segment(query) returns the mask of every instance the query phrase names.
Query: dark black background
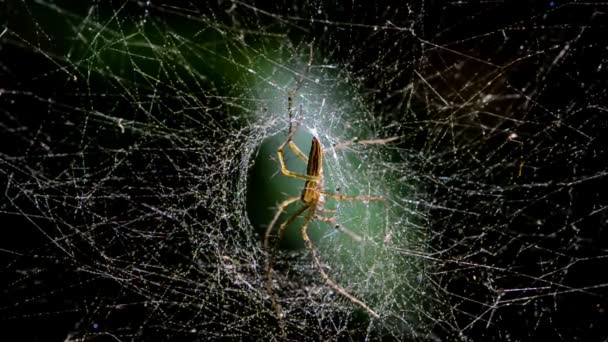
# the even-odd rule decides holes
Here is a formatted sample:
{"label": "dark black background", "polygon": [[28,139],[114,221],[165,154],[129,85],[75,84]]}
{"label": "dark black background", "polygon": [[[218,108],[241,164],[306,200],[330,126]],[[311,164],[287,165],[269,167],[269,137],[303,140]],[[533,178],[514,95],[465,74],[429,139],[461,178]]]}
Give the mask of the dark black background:
{"label": "dark black background", "polygon": [[[521,90],[534,94],[533,101],[520,100],[494,110],[528,124],[489,123],[502,129],[512,125],[528,142],[526,168],[520,178],[511,171],[489,172],[483,167],[499,163],[491,158],[484,164],[471,166],[469,156],[445,154],[443,166],[430,169],[431,176],[453,176],[449,189],[428,181],[426,190],[441,206],[488,213],[480,218],[431,210],[432,247],[450,251],[443,266],[449,275],[440,282],[451,294],[447,304],[457,306],[455,321],[464,325],[487,308],[459,297],[487,302],[491,294],[471,283],[471,276],[498,279],[497,288],[510,289],[548,286],[533,279],[557,271],[547,277],[553,288],[539,296],[501,308],[488,328],[483,322],[464,333],[474,340],[567,340],[604,341],[608,336],[607,292],[608,210],[600,210],[608,204],[606,175],[608,168],[606,69],[608,65],[608,6],[544,1],[524,5],[521,1],[489,3],[427,1],[423,3],[386,2],[336,3],[327,1],[320,4],[324,13],[316,16],[316,5],[283,3],[268,6],[257,2],[254,6],[274,14],[346,23],[330,27],[330,33],[324,32],[324,25],[297,22],[308,29],[277,25],[273,17],[240,9],[228,15],[229,3],[179,6],[196,9],[200,15],[237,27],[285,30],[293,40],[316,41],[316,46],[330,46],[333,60],[349,61],[354,74],[365,75],[364,86],[376,93],[368,98],[378,99],[415,80],[413,69],[429,72],[457,62],[460,56],[420,43],[420,38],[501,66],[527,54],[526,61],[506,68],[502,89]],[[50,153],[76,153],[101,146],[126,147],[135,140],[106,131],[103,124],[88,126],[94,132],[84,145],[78,143],[83,124],[74,108],[89,108],[86,100],[72,94],[89,89],[104,93],[105,80],[71,80],[55,63],[73,42],[62,39],[65,22],[57,21],[56,32],[47,31],[54,19],[28,1],[4,3],[2,23],[11,31],[0,39],[2,139],[0,165],[1,216],[0,261],[0,330],[4,336],[15,332],[21,341],[62,341],[72,331],[92,331],[88,338],[104,340],[108,335],[93,335],[97,330],[124,333],[122,340],[145,340],[162,333],[162,339],[197,339],[179,328],[147,322],[146,308],[136,306],[108,314],[105,309],[120,301],[136,302],[147,298],[126,290],[112,280],[89,273],[86,266],[100,261],[98,252],[86,241],[72,240],[72,250],[60,250],[51,240],[63,238],[51,219],[34,217],[42,205],[7,185],[32,181],[23,165],[36,165],[35,158],[20,164],[19,156]],[[409,122],[401,108],[402,100],[392,98],[374,105],[381,121]],[[405,139],[403,145],[428,152],[430,142],[441,150],[438,134],[428,126]],[[467,181],[505,186],[500,200],[490,200],[467,193]],[[482,160],[503,147],[506,135],[496,135],[475,145],[472,151]],[[69,206],[52,208],[53,215],[76,226],[86,227],[88,218]],[[465,270],[455,261],[472,249],[494,250],[494,255],[481,254],[465,261],[489,266]],[[184,17],[153,5],[149,7],[149,15],[171,26]],[[73,159],[60,159],[44,165],[45,178],[73,168]],[[119,13],[128,21],[142,16],[142,5],[131,1]],[[463,74],[483,76],[496,68],[466,62]],[[57,6],[84,17],[91,4],[65,2]],[[368,27],[351,24],[410,27],[415,35],[389,29],[373,35]],[[448,340],[459,339],[457,331],[438,326],[432,336]],[[102,211],[118,216],[129,203],[118,200],[112,205],[106,203]],[[413,103],[420,117],[439,117],[420,100]],[[42,194],[76,196],[67,189],[40,186]],[[112,113],[132,108],[124,99],[106,104]],[[432,85],[450,95],[449,87],[458,87],[447,78]],[[92,153],[87,165],[104,164],[105,156]],[[110,2],[99,7],[111,14],[122,2]],[[485,34],[509,28],[507,40]],[[551,62],[566,44],[572,45],[557,64]],[[185,186],[178,181],[149,179],[150,184],[160,180],[177,189]],[[396,64],[399,68],[398,76],[389,83],[387,75]],[[458,244],[463,237],[482,236],[473,243]],[[516,270],[518,274],[492,270],[493,267]],[[55,114],[63,109],[66,113],[60,121]],[[145,165],[146,161],[132,161],[135,166]],[[555,113],[562,115],[562,122],[556,122]],[[446,223],[460,222],[449,230]],[[94,104],[102,112],[103,101]],[[200,217],[208,215],[202,207]]]}

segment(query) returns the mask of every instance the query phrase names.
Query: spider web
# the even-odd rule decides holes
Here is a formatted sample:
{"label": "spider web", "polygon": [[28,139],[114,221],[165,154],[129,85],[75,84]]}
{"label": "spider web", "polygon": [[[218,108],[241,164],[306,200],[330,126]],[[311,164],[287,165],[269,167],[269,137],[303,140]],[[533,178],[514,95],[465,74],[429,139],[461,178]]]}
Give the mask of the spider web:
{"label": "spider web", "polygon": [[[279,338],[279,325],[264,283],[266,256],[261,237],[280,201],[299,194],[303,182],[280,175],[275,153],[289,126],[287,97],[300,77],[304,80],[294,99],[296,120],[302,122],[294,139],[305,154],[314,134],[327,149],[324,165],[324,189],[346,195],[384,196],[385,202],[327,200],[323,207],[335,209],[336,223],[362,237],[364,242],[353,241],[329,224],[316,221],[309,229],[325,270],[335,281],[380,314],[377,320],[325,284],[298,235],[301,220],[290,226],[276,254],[274,284],[291,339],[495,340],[600,339],[607,337],[606,229],[608,201],[605,190],[608,167],[606,68],[608,58],[605,4],[546,2],[524,8],[511,2],[426,2],[370,4],[366,2],[279,2],[269,7],[251,2],[228,1],[202,5],[128,1],[78,3],[39,0],[4,2],[0,47],[0,85],[2,213],[0,325],[26,339],[85,341],[107,336],[116,340]],[[303,173],[306,165],[286,151],[288,167]],[[399,137],[385,144],[365,144],[367,140]]]}

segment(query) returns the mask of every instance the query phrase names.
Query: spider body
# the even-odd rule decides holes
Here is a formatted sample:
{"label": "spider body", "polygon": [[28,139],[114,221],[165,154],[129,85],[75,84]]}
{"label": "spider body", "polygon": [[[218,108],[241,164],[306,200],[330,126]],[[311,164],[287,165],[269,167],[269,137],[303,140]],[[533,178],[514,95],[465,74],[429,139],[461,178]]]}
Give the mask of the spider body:
{"label": "spider body", "polygon": [[301,195],[301,200],[304,202],[312,205],[316,203],[322,204],[323,200],[323,197],[321,193],[322,183],[322,159],[323,151],[319,140],[315,137],[313,137],[307,165],[307,175],[318,178],[315,180],[307,180],[304,185],[304,188]]}

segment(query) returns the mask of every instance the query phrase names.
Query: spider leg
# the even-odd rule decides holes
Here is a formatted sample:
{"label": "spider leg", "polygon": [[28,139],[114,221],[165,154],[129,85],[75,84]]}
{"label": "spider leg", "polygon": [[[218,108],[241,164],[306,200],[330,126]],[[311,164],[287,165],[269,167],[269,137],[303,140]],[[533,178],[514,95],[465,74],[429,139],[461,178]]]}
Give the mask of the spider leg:
{"label": "spider leg", "polygon": [[[332,193],[321,191],[321,193],[325,196],[337,199],[345,200],[362,201],[385,201],[385,198],[381,196],[351,196],[339,194]],[[357,242],[363,241],[363,238],[359,235],[351,231],[346,228],[339,225],[333,226],[339,231],[347,235]]]}
{"label": "spider leg", "polygon": [[313,44],[312,41],[309,47],[309,59],[307,63],[306,70],[302,73],[301,73],[299,78],[296,82],[295,86],[293,89],[289,91],[288,96],[288,104],[290,116],[291,119],[292,115],[293,99],[298,91],[302,85],[305,77],[308,73],[309,72],[312,65],[313,57]]}
{"label": "spider leg", "polygon": [[345,200],[366,201],[381,201],[385,200],[384,197],[380,196],[351,196],[339,194],[331,193],[323,191],[320,192],[325,196],[333,198]]}
{"label": "spider leg", "polygon": [[302,107],[300,104],[299,111],[300,115],[297,123],[294,127],[293,120],[293,116],[291,106],[291,104],[288,104],[289,108],[289,127],[288,134],[286,140],[278,148],[282,150],[286,143],[296,156],[306,163],[308,162],[308,158],[299,148],[292,140],[293,136],[294,136],[297,129],[301,124],[303,115],[302,112]]}
{"label": "spider leg", "polygon": [[266,230],[264,237],[264,245],[263,245],[265,250],[269,250],[269,243],[270,235],[272,231],[273,228],[284,209],[286,207],[290,204],[300,199],[300,197],[298,196],[294,196],[285,200],[278,205],[275,215],[269,224]]}
{"label": "spider leg", "polygon": [[296,127],[292,129],[292,125],[291,112],[290,113],[290,126],[287,141],[287,143],[289,147],[296,156],[306,163],[308,163],[308,158],[299,148],[292,140],[294,134],[298,127],[301,125],[303,116],[302,111],[302,105],[300,105],[299,108],[299,119]]}
{"label": "spider leg", "polygon": [[391,138],[377,139],[360,140],[357,138],[348,141],[342,142],[335,144],[331,147],[324,149],[324,152],[340,150],[348,147],[355,144],[364,145],[385,144],[400,139],[400,137],[389,137]]}
{"label": "spider leg", "polygon": [[287,144],[296,156],[308,164],[308,158],[297,146],[292,140],[293,137],[302,120],[302,105],[299,106],[299,120],[296,126],[293,125],[294,112],[293,107],[294,98],[301,87],[306,76],[311,69],[313,58],[313,42],[309,46],[309,58],[306,66],[306,70],[302,73],[300,75],[293,89],[288,92],[288,100],[289,128],[287,139],[276,149],[281,167],[281,171],[284,175],[308,181],[316,181],[320,178],[317,176],[304,174],[291,171],[286,168],[283,155],[283,149]]}
{"label": "spider leg", "polygon": [[[265,278],[265,284],[267,292],[271,299],[272,304],[277,316],[281,330],[282,336],[286,337],[285,327],[283,319],[282,308],[276,297],[272,288],[272,266],[274,262],[275,253],[278,242],[281,238],[287,226],[293,222],[300,214],[310,207],[310,203],[306,203],[295,211],[291,216],[280,224],[277,234],[277,239],[272,249],[266,249],[268,254],[267,258]],[[268,243],[269,232],[271,231],[274,224],[280,213],[277,213],[271,224],[267,230],[264,243],[265,247],[267,247]],[[294,201],[293,197],[283,201],[279,207],[280,212],[286,206]],[[294,198],[299,199],[299,196]]]}
{"label": "spider leg", "polygon": [[342,287],[332,280],[323,269],[322,265],[316,250],[312,242],[309,238],[307,231],[308,225],[314,215],[314,210],[310,210],[306,217],[304,222],[301,228],[301,235],[313,257],[314,262],[319,272],[327,285],[328,285],[337,292],[349,299],[353,303],[358,305],[367,311],[371,315],[376,318],[380,317],[378,313],[377,313],[366,304],[362,301],[352,295]]}
{"label": "spider leg", "polygon": [[363,238],[361,236],[346,228],[341,225],[336,224],[334,227],[335,229],[348,236],[355,241],[359,242],[363,241]]}
{"label": "spider leg", "polygon": [[308,181],[318,181],[319,177],[320,176],[309,175],[301,173],[294,172],[287,169],[284,161],[283,152],[283,148],[285,144],[284,142],[277,150],[277,154],[279,159],[281,170],[282,173],[286,176]]}
{"label": "spider leg", "polygon": [[302,152],[292,140],[293,136],[300,125],[301,125],[303,116],[302,111],[302,105],[299,106],[299,119],[297,123],[294,128],[293,122],[294,114],[293,107],[294,98],[301,87],[303,83],[305,77],[310,70],[312,64],[313,54],[313,43],[311,43],[309,47],[310,48],[309,55],[309,59],[307,63],[306,68],[304,72],[300,74],[293,89],[288,92],[288,112],[290,121],[289,126],[288,136],[286,140],[280,147],[281,151],[285,144],[288,144],[289,148],[302,160],[307,163],[308,159],[306,155]]}
{"label": "spider leg", "polygon": [[316,215],[315,214],[314,219],[328,223],[334,223],[334,222],[337,218],[337,216],[325,217],[326,216]]}
{"label": "spider leg", "polygon": [[308,181],[318,181],[320,177],[319,175],[313,175],[301,173],[294,172],[287,169],[284,159],[283,150],[286,144],[288,144],[292,150],[300,159],[305,160],[308,164],[308,158],[304,154],[291,139],[295,131],[296,130],[292,131],[291,124],[290,125],[290,131],[287,140],[280,145],[277,149],[277,153],[280,165],[280,169],[282,173],[286,176]]}
{"label": "spider leg", "polygon": [[337,216],[326,217],[318,215],[315,215],[314,218],[320,221],[322,221],[333,225],[336,230],[346,235],[356,242],[360,242],[364,239],[359,235],[348,229],[338,224],[334,225],[336,218],[337,220]]}
{"label": "spider leg", "polygon": [[290,140],[288,143],[289,148],[293,151],[296,156],[306,163],[308,163],[308,158],[298,147],[294,142]]}

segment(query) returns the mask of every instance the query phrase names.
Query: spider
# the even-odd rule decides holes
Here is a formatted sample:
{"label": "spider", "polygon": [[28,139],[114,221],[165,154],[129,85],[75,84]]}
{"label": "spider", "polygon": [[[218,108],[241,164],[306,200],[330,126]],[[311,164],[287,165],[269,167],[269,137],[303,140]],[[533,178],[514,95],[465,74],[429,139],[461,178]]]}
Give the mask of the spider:
{"label": "spider", "polygon": [[[272,267],[277,243],[281,238],[285,230],[298,217],[304,213],[303,222],[300,227],[300,233],[306,247],[311,253],[314,264],[325,283],[338,293],[365,310],[376,319],[381,316],[364,302],[353,295],[333,280],[329,276],[323,268],[321,261],[313,243],[310,239],[307,232],[309,223],[313,220],[319,220],[324,222],[333,223],[336,217],[327,217],[320,214],[324,212],[331,212],[336,211],[323,208],[324,198],[329,197],[341,200],[364,201],[384,201],[382,196],[350,196],[327,192],[323,188],[323,180],[322,163],[324,150],[318,138],[313,135],[311,148],[307,157],[292,140],[294,135],[302,120],[302,106],[299,106],[299,121],[294,128],[293,119],[293,99],[312,63],[312,47],[306,71],[296,83],[295,88],[289,92],[288,97],[289,129],[286,140],[278,147],[277,154],[281,173],[286,176],[299,179],[304,181],[304,187],[300,195],[287,198],[279,204],[276,213],[266,230],[264,237],[264,247],[268,254],[266,269],[266,288],[271,298],[272,304],[278,318],[283,336],[285,336],[282,308],[275,295],[272,288]],[[289,170],[285,165],[283,149],[287,145],[293,153],[307,165],[306,173],[300,173]],[[280,216],[286,207],[299,200],[302,204],[296,211],[279,225],[277,236],[274,247],[270,249],[269,242],[271,233]],[[396,138],[365,140],[360,141],[354,140],[334,146],[330,149],[342,148],[353,143],[366,144],[380,144],[395,140]],[[363,240],[360,236],[336,224],[335,228],[357,241]]]}

